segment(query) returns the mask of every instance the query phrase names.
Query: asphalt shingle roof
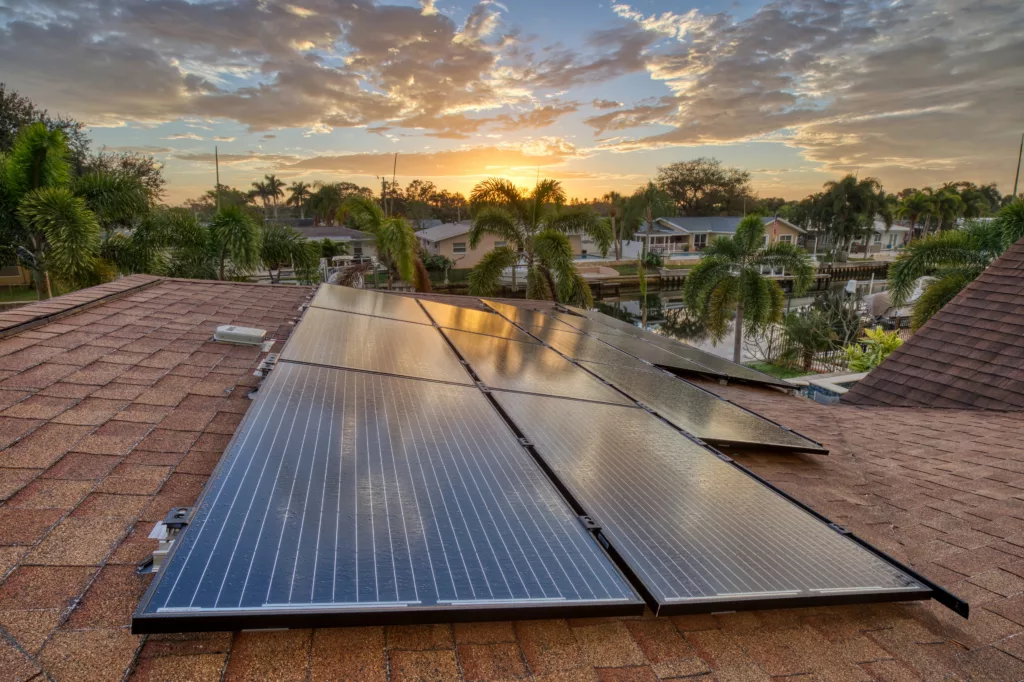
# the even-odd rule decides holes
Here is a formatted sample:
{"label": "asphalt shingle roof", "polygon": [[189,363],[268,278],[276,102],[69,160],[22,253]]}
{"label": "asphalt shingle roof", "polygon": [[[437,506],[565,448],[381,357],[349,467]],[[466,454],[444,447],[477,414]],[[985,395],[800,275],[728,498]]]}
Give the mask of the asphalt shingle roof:
{"label": "asphalt shingle roof", "polygon": [[1024,240],[1020,240],[991,265],[984,273],[934,316],[912,337],[842,397],[849,404],[1024,410]]}
{"label": "asphalt shingle roof", "polygon": [[[156,549],[147,534],[171,507],[193,505],[250,402],[259,349],[210,343],[213,329],[222,322],[261,327],[282,346],[311,290],[299,287],[137,278],[19,309],[14,317],[0,317],[0,681],[13,680],[408,680],[815,680],[1024,679],[1024,450],[1017,416],[995,412],[842,406],[827,407],[768,389],[710,384],[706,387],[823,442],[831,456],[730,453],[760,475],[972,602],[972,617],[966,622],[934,602],[764,611],[665,618],[641,617],[140,636],[129,633],[130,616],[152,576],[136,574],[135,565]],[[481,308],[478,299],[440,298]]]}

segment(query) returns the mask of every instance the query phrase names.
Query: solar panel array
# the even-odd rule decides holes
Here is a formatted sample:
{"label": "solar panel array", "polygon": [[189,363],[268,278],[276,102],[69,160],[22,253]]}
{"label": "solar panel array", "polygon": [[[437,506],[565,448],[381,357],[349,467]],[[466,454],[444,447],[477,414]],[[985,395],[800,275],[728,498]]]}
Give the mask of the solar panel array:
{"label": "solar panel array", "polygon": [[445,334],[453,342],[462,358],[466,360],[486,387],[498,389],[523,391],[581,399],[633,405],[629,400],[579,367],[552,350],[536,343],[523,343],[446,329]]}
{"label": "solar panel array", "polygon": [[404,297],[324,285],[307,309],[206,488],[194,514],[141,602],[132,626],[138,632],[418,622],[526,617],[640,614],[645,602],[658,612],[927,597],[935,590],[858,545],[634,403],[635,399],[691,434],[706,440],[815,451],[816,444],[652,367],[670,361],[682,369],[687,359],[620,329],[602,333],[600,320],[562,319],[489,301],[499,315]]}
{"label": "solar panel array", "polygon": [[439,327],[464,331],[529,343],[537,343],[534,339],[498,314],[462,307],[449,305],[432,301],[425,300],[421,302],[426,311]]}
{"label": "solar panel array", "polygon": [[684,612],[696,604],[752,601],[813,600],[832,595],[871,594],[907,598],[931,593],[929,589],[679,433],[643,410],[523,394],[501,393],[495,398],[535,445],[545,461],[589,513],[656,602],[656,613]]}
{"label": "solar panel array", "polygon": [[581,365],[690,434],[717,446],[756,446],[805,452],[826,453],[821,445],[727,401],[655,367],[643,368],[613,364],[602,364],[582,362]]}
{"label": "solar panel array", "polygon": [[434,327],[389,319],[314,308],[309,308],[281,354],[281,359],[352,369],[466,384],[472,384],[472,379]]}

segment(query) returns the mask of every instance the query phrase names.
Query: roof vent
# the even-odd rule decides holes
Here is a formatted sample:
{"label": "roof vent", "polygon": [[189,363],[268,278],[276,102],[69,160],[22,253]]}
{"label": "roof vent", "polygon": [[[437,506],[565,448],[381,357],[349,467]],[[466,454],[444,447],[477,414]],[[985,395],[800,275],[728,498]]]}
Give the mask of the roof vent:
{"label": "roof vent", "polygon": [[266,334],[265,330],[253,328],[241,327],[230,325],[222,325],[217,328],[213,338],[217,341],[245,345],[261,345]]}

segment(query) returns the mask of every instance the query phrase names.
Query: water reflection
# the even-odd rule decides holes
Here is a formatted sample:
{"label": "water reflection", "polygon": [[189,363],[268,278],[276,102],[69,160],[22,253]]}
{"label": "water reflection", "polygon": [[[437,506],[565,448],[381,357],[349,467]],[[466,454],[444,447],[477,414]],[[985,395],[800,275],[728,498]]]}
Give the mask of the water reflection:
{"label": "water reflection", "polygon": [[[647,329],[688,344],[732,361],[734,325],[731,321],[724,339],[717,343],[711,340],[707,328],[698,317],[685,308],[681,290],[648,293],[644,302],[638,293],[595,301],[595,307],[601,312],[640,327],[642,316],[642,301],[647,305]],[[812,296],[787,299],[787,309],[809,305],[813,300]],[[754,360],[744,349],[743,361]]]}

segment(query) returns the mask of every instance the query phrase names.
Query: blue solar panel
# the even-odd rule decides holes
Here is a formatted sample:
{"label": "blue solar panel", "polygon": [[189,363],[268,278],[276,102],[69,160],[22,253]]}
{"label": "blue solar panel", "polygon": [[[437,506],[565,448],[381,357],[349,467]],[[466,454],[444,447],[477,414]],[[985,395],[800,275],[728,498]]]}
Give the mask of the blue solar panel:
{"label": "blue solar panel", "polygon": [[136,613],[133,629],[142,632],[525,617],[640,613],[642,602],[478,388],[282,362],[273,370],[204,493],[195,514]]}

